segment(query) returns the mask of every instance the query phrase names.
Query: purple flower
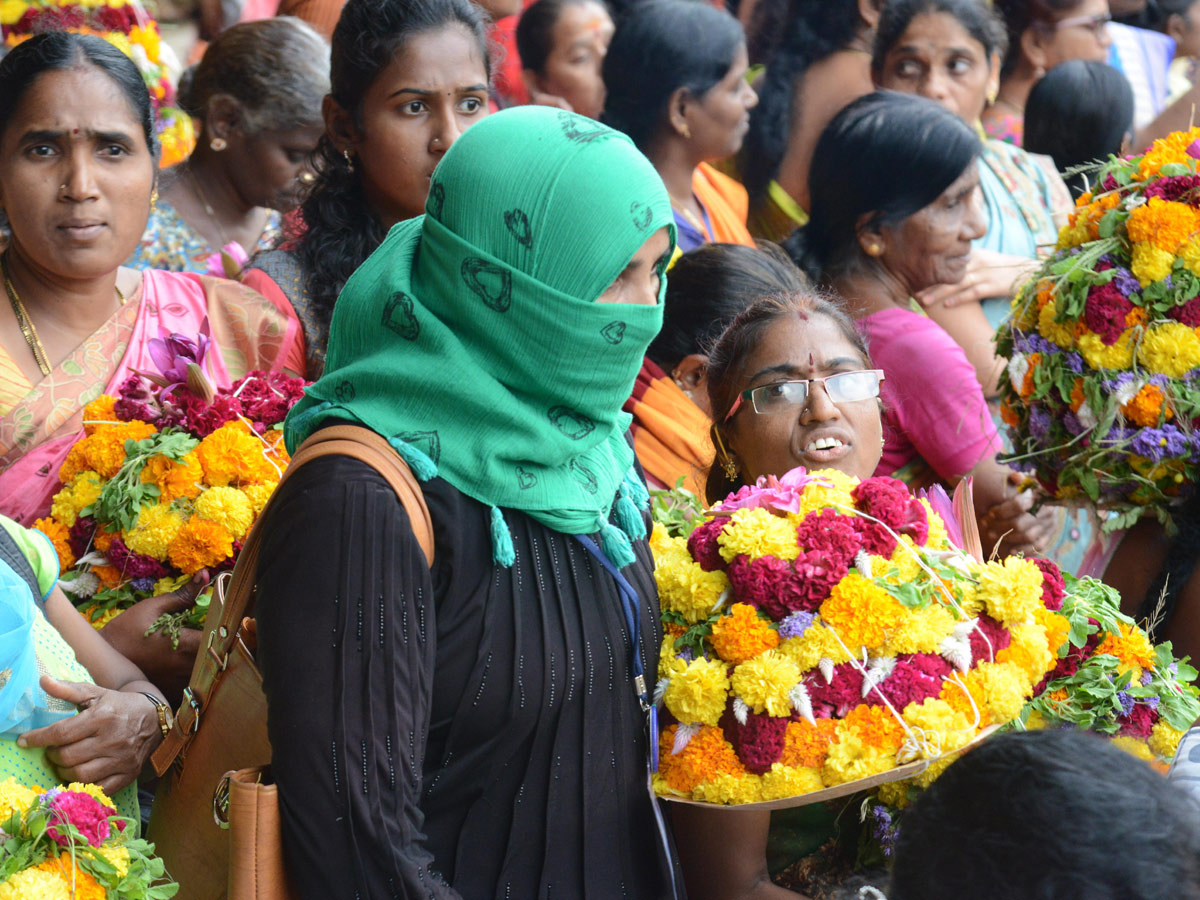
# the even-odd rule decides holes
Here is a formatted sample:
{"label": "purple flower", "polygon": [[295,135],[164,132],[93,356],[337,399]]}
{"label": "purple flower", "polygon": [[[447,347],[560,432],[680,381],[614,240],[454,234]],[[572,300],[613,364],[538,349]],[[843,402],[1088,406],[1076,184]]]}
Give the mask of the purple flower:
{"label": "purple flower", "polygon": [[1140,682],[1142,686],[1148,686],[1153,680],[1153,674],[1148,671],[1144,671],[1141,677]]}
{"label": "purple flower", "polygon": [[1134,706],[1134,700],[1126,691],[1119,691],[1117,694],[1117,699],[1121,706],[1122,710],[1122,715],[1127,716],[1131,714]]}
{"label": "purple flower", "polygon": [[894,850],[897,830],[892,817],[885,807],[878,805],[874,805],[871,814],[873,819],[872,834],[879,842],[882,853],[886,857],[890,857]]}
{"label": "purple flower", "polygon": [[1175,458],[1181,456],[1188,448],[1187,438],[1176,426],[1165,425],[1161,428],[1146,428],[1138,430],[1133,437],[1130,449],[1135,453],[1155,461],[1160,461],[1166,458]]}
{"label": "purple flower", "polygon": [[206,316],[201,326],[199,334],[193,339],[178,333],[169,333],[148,341],[147,348],[153,361],[162,375],[162,385],[168,393],[187,382],[189,366],[195,365],[202,370],[205,359],[212,342],[209,322]]}
{"label": "purple flower", "polygon": [[1039,439],[1045,437],[1049,430],[1052,420],[1050,413],[1040,406],[1035,406],[1030,409],[1029,422],[1029,428],[1032,436]]}
{"label": "purple flower", "polygon": [[143,593],[148,593],[152,592],[156,582],[154,578],[148,577],[136,578],[131,581],[131,586],[137,591]]}
{"label": "purple flower", "polygon": [[1072,351],[1065,354],[1066,362],[1071,371],[1075,374],[1081,374],[1083,370],[1083,358],[1079,353]]}
{"label": "purple flower", "polygon": [[1132,384],[1134,377],[1133,373],[1129,372],[1121,372],[1114,378],[1102,380],[1102,385],[1108,393],[1113,394],[1119,392],[1122,388]]}
{"label": "purple flower", "polygon": [[1143,698],[1141,702],[1146,706],[1152,710],[1157,711],[1160,703],[1160,698],[1157,696],[1150,696],[1152,697]]}
{"label": "purple flower", "polygon": [[1067,412],[1063,417],[1063,423],[1066,429],[1073,435],[1078,435],[1082,433],[1086,430],[1083,426],[1074,412]]}
{"label": "purple flower", "polygon": [[1140,292],[1141,288],[1140,283],[1136,277],[1128,270],[1123,268],[1117,268],[1116,274],[1111,282],[1127,299]]}
{"label": "purple flower", "polygon": [[781,641],[802,635],[811,625],[815,617],[813,613],[801,610],[791,613],[782,620],[779,625],[779,634]]}

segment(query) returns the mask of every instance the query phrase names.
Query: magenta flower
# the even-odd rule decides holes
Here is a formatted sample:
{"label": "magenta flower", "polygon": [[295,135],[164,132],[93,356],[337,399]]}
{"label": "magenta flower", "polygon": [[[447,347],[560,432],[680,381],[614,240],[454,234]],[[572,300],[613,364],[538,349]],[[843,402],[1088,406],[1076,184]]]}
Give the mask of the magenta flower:
{"label": "magenta flower", "polygon": [[764,508],[778,512],[797,513],[801,511],[801,497],[805,487],[810,483],[815,482],[829,487],[833,486],[829,481],[819,476],[812,476],[802,467],[797,467],[779,477],[771,475],[760,477],[754,486],[744,486],[724,500],[721,505],[722,509],[729,511],[746,508]]}
{"label": "magenta flower", "polygon": [[148,349],[152,359],[161,373],[161,377],[138,373],[164,388],[163,396],[168,395],[181,385],[185,385],[199,396],[211,399],[214,390],[204,375],[203,366],[212,342],[209,322],[206,316],[195,339],[178,333],[170,333],[148,341]]}
{"label": "magenta flower", "polygon": [[243,247],[237,241],[232,241],[223,246],[220,251],[209,256],[206,260],[207,269],[205,275],[236,280],[240,274],[242,269],[249,260],[249,256]]}
{"label": "magenta flower", "polygon": [[1186,149],[1187,155],[1196,159],[1200,159],[1200,139],[1192,142]]}
{"label": "magenta flower", "polygon": [[48,836],[61,846],[65,848],[70,846],[70,839],[65,829],[60,831],[56,824],[68,823],[78,829],[90,846],[99,847],[107,840],[111,832],[109,817],[116,815],[116,811],[103,805],[89,794],[67,790],[62,790],[53,797],[50,803],[52,814],[51,823],[47,830]]}

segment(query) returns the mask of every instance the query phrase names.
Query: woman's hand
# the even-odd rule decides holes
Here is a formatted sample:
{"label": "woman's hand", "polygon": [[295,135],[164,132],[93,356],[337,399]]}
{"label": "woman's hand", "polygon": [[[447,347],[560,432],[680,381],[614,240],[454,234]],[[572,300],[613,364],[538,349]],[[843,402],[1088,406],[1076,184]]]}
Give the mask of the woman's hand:
{"label": "woman's hand", "polygon": [[73,781],[98,784],[109,795],[134,781],[149,756],[162,739],[156,707],[143,694],[116,691],[85,683],[61,682],[43,675],[40,686],[50,695],[77,705],[81,709],[78,714],[43,728],[26,732],[17,739],[21,747],[45,747],[47,758],[65,784]]}
{"label": "woman's hand", "polygon": [[574,112],[573,107],[565,98],[555,95],[538,91],[531,88],[529,90],[531,105],[536,105],[545,106],[562,109],[570,112]]}
{"label": "woman's hand", "polygon": [[918,293],[916,298],[925,308],[940,305],[948,308],[996,297],[1011,297],[1019,285],[1032,276],[1041,263],[1037,260],[975,248],[970,255],[966,274],[960,283],[949,285],[938,285]]}
{"label": "woman's hand", "polygon": [[[1019,552],[1029,555],[1042,553],[1048,548],[1056,533],[1061,528],[1063,512],[1060,508],[1045,506],[1035,514],[1031,510],[1037,497],[1032,489],[1019,492],[989,509],[980,520],[981,537],[985,554],[999,543],[1003,556]],[[1011,473],[1010,481],[1015,484],[1023,481],[1022,475]]]}
{"label": "woman's hand", "polygon": [[160,687],[171,706],[176,706],[190,678],[194,661],[200,646],[201,634],[199,630],[184,628],[180,631],[178,649],[174,648],[169,637],[159,632],[147,636],[147,631],[161,615],[185,610],[193,604],[197,595],[209,582],[208,573],[202,570],[193,580],[176,591],[142,600],[112,619],[100,632],[110,645],[138,666],[150,681]]}

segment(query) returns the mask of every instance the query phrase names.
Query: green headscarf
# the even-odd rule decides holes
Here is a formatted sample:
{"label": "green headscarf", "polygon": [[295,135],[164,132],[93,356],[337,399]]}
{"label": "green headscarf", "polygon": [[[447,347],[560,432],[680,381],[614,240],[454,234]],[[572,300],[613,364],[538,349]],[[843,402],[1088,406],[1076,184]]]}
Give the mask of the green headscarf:
{"label": "green headscarf", "polygon": [[[638,508],[648,501],[625,436],[631,417],[620,409],[630,394],[645,351],[662,324],[662,290],[657,306],[595,303],[655,231],[665,226],[675,235],[669,198],[654,168],[623,134],[574,114],[531,105],[489,116],[458,139],[436,170],[423,217],[399,223],[348,282],[335,305],[325,371],[285,421],[287,444],[292,451],[327,419],[355,420],[387,438],[422,481],[439,475],[465,494],[491,506],[495,562],[510,566],[515,552],[499,507],[521,510],[553,530],[569,534],[601,532],[604,551],[619,566],[634,559],[628,538],[646,534]],[[615,503],[617,529],[608,522]]]}

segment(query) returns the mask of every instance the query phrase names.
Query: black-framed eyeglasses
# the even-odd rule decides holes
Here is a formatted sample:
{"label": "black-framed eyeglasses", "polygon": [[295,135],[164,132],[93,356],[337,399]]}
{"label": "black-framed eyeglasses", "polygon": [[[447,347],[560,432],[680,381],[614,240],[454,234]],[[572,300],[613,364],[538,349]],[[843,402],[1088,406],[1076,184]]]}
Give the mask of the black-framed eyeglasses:
{"label": "black-framed eyeglasses", "polygon": [[828,376],[772,383],[743,391],[735,400],[723,422],[728,422],[742,406],[745,401],[749,401],[756,414],[767,415],[790,411],[803,406],[808,400],[812,384],[821,384],[833,403],[855,402],[879,397],[881,383],[885,380],[883,370],[873,369],[840,373]]}
{"label": "black-framed eyeglasses", "polygon": [[1109,12],[1099,14],[1070,17],[1055,21],[1045,21],[1038,23],[1050,30],[1057,31],[1071,27],[1081,27],[1090,30],[1094,36],[1098,38],[1102,36],[1113,19]]}

